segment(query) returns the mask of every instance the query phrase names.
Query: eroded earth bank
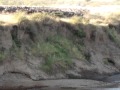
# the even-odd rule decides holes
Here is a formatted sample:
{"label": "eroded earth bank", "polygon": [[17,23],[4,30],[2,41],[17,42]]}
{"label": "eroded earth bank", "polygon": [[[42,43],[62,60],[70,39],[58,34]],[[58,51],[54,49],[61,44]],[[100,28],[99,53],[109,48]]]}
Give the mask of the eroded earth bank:
{"label": "eroded earth bank", "polygon": [[[106,18],[101,16],[93,15],[73,16],[68,18],[55,16],[57,14],[52,15],[47,13],[34,13],[29,15],[24,12],[20,12],[16,13],[10,14],[11,18],[9,22],[1,21],[0,30],[0,87],[6,89],[14,88],[15,89],[26,89],[24,88],[30,89],[35,87],[38,88],[51,86],[50,87],[74,88],[79,87],[79,88],[106,87],[120,87],[118,82],[120,79],[119,73],[120,71],[120,28],[119,15],[111,18]],[[72,80],[76,78],[78,80]]]}

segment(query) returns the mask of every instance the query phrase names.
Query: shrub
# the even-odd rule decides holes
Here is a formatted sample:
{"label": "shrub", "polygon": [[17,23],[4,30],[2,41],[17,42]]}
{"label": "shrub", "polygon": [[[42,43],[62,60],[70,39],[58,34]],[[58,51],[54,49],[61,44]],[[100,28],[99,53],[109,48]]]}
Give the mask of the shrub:
{"label": "shrub", "polygon": [[110,39],[112,41],[118,45],[120,48],[120,36],[114,28],[110,29],[108,29],[107,32]]}
{"label": "shrub", "polygon": [[86,33],[82,30],[80,29],[79,28],[78,33],[75,33],[81,38],[82,38],[86,37]]}

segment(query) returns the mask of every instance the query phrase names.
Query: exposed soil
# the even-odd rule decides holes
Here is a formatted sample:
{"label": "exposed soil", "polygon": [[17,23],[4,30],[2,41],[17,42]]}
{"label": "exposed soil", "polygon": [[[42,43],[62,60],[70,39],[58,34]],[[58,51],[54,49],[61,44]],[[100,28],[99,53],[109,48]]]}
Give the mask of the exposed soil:
{"label": "exposed soil", "polygon": [[[73,90],[79,88],[87,89],[92,88],[97,88],[101,87],[105,88],[112,87],[119,87],[120,75],[119,76],[120,70],[120,42],[119,38],[115,39],[119,36],[120,25],[119,21],[117,25],[112,24],[111,26],[108,22],[108,26],[96,25],[90,23],[84,24],[83,23],[73,24],[66,22],[62,21],[62,19],[58,20],[58,21],[48,17],[43,18],[39,21],[30,20],[26,19],[21,20],[18,24],[16,21],[12,21],[12,15],[3,15],[2,13],[1,17],[2,17],[0,21],[4,21],[2,22],[6,24],[1,24],[0,31],[0,69],[0,88],[9,90],[12,89],[16,89],[25,90],[23,89],[32,90],[36,90],[40,88],[52,90],[54,88],[65,89],[69,89]],[[114,30],[117,36],[114,37],[114,35],[110,37],[111,33],[106,30]],[[57,60],[58,58],[58,62],[46,62],[52,59],[50,58]],[[45,48],[45,45],[50,46],[50,48]],[[48,58],[50,52],[51,57]],[[59,61],[64,58],[66,60]],[[40,67],[44,65],[44,69]],[[40,48],[40,51],[36,52]],[[36,49],[35,44],[38,48]],[[55,56],[58,55],[57,59]],[[37,45],[38,41],[40,43]],[[63,55],[62,57],[59,55]],[[42,48],[40,46],[41,44]],[[92,10],[91,13],[92,15]],[[61,36],[59,37],[56,36]]]}

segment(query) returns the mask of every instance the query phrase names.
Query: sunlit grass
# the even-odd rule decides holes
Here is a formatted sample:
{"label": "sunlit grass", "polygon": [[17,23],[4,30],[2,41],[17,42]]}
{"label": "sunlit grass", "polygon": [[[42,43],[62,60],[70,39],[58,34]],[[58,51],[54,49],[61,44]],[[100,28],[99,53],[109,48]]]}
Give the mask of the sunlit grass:
{"label": "sunlit grass", "polygon": [[[104,9],[107,11],[106,9],[108,8],[95,9],[93,7],[93,11],[91,7],[91,14],[89,15],[88,13],[89,18],[88,16],[87,19],[85,15],[85,17],[83,16],[84,17],[80,16],[73,16],[69,18],[58,17],[54,14],[48,13],[35,13],[28,15],[27,16],[26,12],[21,12],[21,11],[11,14],[0,14],[0,16],[3,18],[0,18],[0,22],[1,22],[0,24],[14,24],[19,22],[21,18],[28,18],[30,20],[40,21],[41,19],[41,21],[46,17],[53,19],[57,21],[58,19],[58,21],[60,20],[68,23],[75,24],[81,23],[86,24],[90,23],[93,24],[99,24],[103,25],[101,24],[106,24],[116,20],[120,20],[120,12],[117,10],[113,12],[112,11],[107,13],[108,12],[104,13],[104,11],[103,13]],[[98,12],[99,10],[99,13],[95,13],[96,11]],[[93,14],[95,16],[90,15]],[[97,19],[96,17],[97,15]]]}
{"label": "sunlit grass", "polygon": [[25,12],[15,12],[17,13],[7,14],[0,14],[0,17],[3,17],[1,18],[0,19],[0,22],[5,22],[2,24],[13,24],[18,23],[19,19],[23,17],[25,17],[26,13],[25,15]]}

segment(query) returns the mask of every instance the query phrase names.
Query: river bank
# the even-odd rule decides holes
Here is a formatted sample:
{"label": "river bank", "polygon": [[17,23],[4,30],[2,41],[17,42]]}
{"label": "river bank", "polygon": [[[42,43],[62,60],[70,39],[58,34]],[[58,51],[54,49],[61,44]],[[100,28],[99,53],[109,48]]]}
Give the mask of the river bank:
{"label": "river bank", "polygon": [[37,81],[25,80],[21,80],[23,81],[19,80],[15,81],[15,80],[8,81],[4,81],[1,83],[0,81],[0,90],[4,90],[2,89],[7,90],[40,90],[38,89],[43,90],[69,90],[67,89],[72,90],[101,90],[102,87],[102,90],[106,89],[109,90],[109,88],[118,88],[120,87],[120,83],[111,83],[99,81],[92,80],[82,79],[62,79],[60,80],[45,80]]}

